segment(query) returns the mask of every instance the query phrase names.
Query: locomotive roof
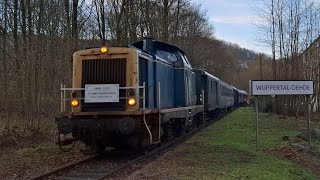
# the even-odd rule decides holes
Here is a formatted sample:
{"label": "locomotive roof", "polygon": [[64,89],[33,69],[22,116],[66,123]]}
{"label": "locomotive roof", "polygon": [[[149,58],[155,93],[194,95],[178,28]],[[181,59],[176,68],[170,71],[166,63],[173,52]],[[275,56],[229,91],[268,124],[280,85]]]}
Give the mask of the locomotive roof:
{"label": "locomotive roof", "polygon": [[156,47],[160,47],[169,50],[167,51],[173,50],[183,52],[181,53],[185,54],[185,52],[179,48],[173,45],[163,42],[154,40],[154,42],[156,46]]}
{"label": "locomotive roof", "polygon": [[[184,54],[186,54],[185,52],[176,46],[172,45],[168,43],[162,42],[157,40],[151,39],[145,38],[147,39],[145,39],[141,41],[136,42],[130,45],[141,50],[145,50],[144,47],[144,43],[150,46],[154,46],[146,49],[152,48],[153,50],[153,51],[158,49],[163,50],[170,52],[174,52],[179,51]],[[150,43],[151,41],[152,43],[151,45]],[[148,43],[146,43],[147,41]]]}

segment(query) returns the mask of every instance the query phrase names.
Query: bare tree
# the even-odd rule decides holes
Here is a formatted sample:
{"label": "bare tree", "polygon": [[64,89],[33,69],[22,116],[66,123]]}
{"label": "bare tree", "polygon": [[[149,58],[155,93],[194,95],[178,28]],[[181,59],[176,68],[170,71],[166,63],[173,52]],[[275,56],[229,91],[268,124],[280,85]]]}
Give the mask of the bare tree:
{"label": "bare tree", "polygon": [[[277,79],[285,79],[289,80],[304,79],[316,79],[317,70],[318,60],[314,61],[310,59],[306,58],[302,60],[299,55],[303,52],[306,47],[319,36],[319,16],[316,15],[319,8],[318,6],[317,8],[312,0],[263,0],[264,4],[264,9],[268,9],[268,11],[262,11],[261,18],[270,23],[268,25],[270,31],[265,34],[265,39],[261,42],[271,45],[273,60],[273,77]],[[279,107],[286,107],[287,104],[289,114],[294,114],[297,116],[299,112],[300,100],[298,96],[293,96],[291,97],[280,97],[278,98],[282,105],[277,107],[277,112],[281,111],[283,112],[287,111]],[[260,28],[260,32],[264,32],[264,30]],[[315,103],[315,100],[311,101]]]}
{"label": "bare tree", "polygon": [[[151,37],[175,44],[182,48],[187,54],[194,67],[204,68],[229,82],[242,83],[236,79],[236,75],[229,75],[231,70],[241,73],[242,69],[238,67],[240,63],[238,57],[242,50],[239,46],[216,40],[213,36],[214,30],[202,6],[190,0],[163,0],[159,1],[153,0],[95,0],[91,1],[77,0],[50,1],[45,0],[5,0],[1,3],[0,20],[0,37],[1,45],[0,60],[1,65],[0,70],[1,92],[0,99],[4,109],[0,109],[0,113],[6,112],[8,119],[14,115],[23,120],[24,130],[38,131],[44,123],[58,113],[59,95],[59,88],[61,83],[71,85],[72,66],[71,59],[74,51],[87,47],[100,46],[100,40],[107,40],[113,45],[126,45],[145,37]],[[8,126],[15,122],[7,121]]]}
{"label": "bare tree", "polygon": [[8,25],[7,27],[8,15],[7,17],[8,11],[8,0],[4,0],[3,8],[4,12],[3,17],[4,21],[3,34],[3,48],[2,46],[3,52],[3,64],[4,90],[4,108],[6,124],[6,128],[9,128],[10,124],[10,121],[8,115],[8,77],[7,72],[8,74],[7,67],[7,29]]}

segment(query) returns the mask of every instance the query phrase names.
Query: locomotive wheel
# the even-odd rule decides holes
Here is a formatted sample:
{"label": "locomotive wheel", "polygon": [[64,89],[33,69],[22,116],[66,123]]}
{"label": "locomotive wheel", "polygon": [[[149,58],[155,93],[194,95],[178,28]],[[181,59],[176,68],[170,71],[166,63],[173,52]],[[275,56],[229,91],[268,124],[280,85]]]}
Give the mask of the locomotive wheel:
{"label": "locomotive wheel", "polygon": [[171,123],[167,122],[169,123],[162,124],[162,132],[163,132],[161,137],[161,141],[169,141],[173,136],[173,128],[172,130],[173,126],[172,127]]}
{"label": "locomotive wheel", "polygon": [[202,114],[198,114],[194,116],[193,125],[195,127],[199,127],[203,122]]}
{"label": "locomotive wheel", "polygon": [[96,147],[95,145],[95,150],[97,153],[101,153],[104,152],[107,146],[104,144],[100,142],[101,143],[97,143]]}
{"label": "locomotive wheel", "polygon": [[182,133],[184,130],[184,119],[174,119],[173,124],[173,133],[174,137],[179,137]]}
{"label": "locomotive wheel", "polygon": [[141,147],[141,141],[139,137],[135,135],[130,137],[129,137],[128,141],[127,144],[128,142],[128,147],[132,149],[135,149]]}

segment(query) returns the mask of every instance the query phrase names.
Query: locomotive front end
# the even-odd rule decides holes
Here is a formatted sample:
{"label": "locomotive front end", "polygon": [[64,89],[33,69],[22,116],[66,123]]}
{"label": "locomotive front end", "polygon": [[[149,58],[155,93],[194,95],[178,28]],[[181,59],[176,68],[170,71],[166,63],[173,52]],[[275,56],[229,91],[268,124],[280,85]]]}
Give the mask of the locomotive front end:
{"label": "locomotive front end", "polygon": [[79,140],[90,146],[94,146],[95,149],[102,149],[108,146],[115,146],[119,142],[130,139],[131,135],[135,133],[142,120],[138,112],[142,105],[142,97],[143,87],[139,86],[138,69],[138,57],[137,50],[133,48],[117,47],[104,47],[77,51],[73,56],[73,66],[72,87],[68,88],[64,86],[61,87],[61,108],[62,116],[57,119],[59,134],[59,145],[65,145],[75,141]]}
{"label": "locomotive front end", "polygon": [[[76,115],[82,112],[92,112],[115,111],[133,111],[138,109],[139,103],[135,97],[139,93],[139,89],[137,86],[138,81],[137,56],[136,50],[129,48],[112,47],[114,48],[101,47],[100,48],[84,50],[74,53],[73,58],[73,78],[72,89],[73,87],[72,98],[77,97],[71,100],[72,108],[72,114]],[[73,104],[74,101],[78,101],[78,103]]]}

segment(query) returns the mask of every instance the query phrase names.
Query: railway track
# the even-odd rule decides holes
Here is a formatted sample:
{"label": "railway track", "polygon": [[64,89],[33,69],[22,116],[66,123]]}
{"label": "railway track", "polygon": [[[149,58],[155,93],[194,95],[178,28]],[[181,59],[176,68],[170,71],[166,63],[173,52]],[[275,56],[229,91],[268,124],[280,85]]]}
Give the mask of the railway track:
{"label": "railway track", "polygon": [[80,161],[60,167],[54,170],[32,178],[32,180],[52,179],[67,180],[90,179],[98,180],[103,179],[122,179],[128,176],[134,172],[142,168],[147,164],[158,157],[167,152],[171,150],[175,147],[181,144],[205,128],[211,125],[219,120],[226,115],[232,112],[232,110],[222,115],[214,118],[207,118],[205,123],[204,123],[199,127],[188,132],[179,137],[174,139],[159,146],[153,148],[148,151],[140,151],[132,152],[120,151],[108,152],[104,154],[100,155],[94,155]]}
{"label": "railway track", "polygon": [[121,168],[127,166],[129,162],[133,162],[134,160],[138,160],[144,156],[144,154],[142,151],[138,152],[118,151],[110,151],[102,154],[97,154],[71,164],[66,165],[49,172],[47,172],[36,177],[33,177],[32,180],[51,179],[63,179],[67,180],[80,179],[102,179],[108,176],[108,174]]}

